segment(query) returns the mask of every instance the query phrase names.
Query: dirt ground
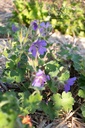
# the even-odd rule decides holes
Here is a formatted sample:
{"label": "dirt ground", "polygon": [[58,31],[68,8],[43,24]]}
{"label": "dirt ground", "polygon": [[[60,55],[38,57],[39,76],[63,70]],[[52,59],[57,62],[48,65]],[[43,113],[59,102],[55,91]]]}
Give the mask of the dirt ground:
{"label": "dirt ground", "polygon": [[0,0],[0,26],[5,26],[3,25],[7,22],[8,18],[12,16],[13,4],[13,0]]}
{"label": "dirt ground", "polygon": [[4,13],[9,12],[10,12],[13,7],[13,0],[0,0],[0,15],[3,11],[3,13],[6,12]]}

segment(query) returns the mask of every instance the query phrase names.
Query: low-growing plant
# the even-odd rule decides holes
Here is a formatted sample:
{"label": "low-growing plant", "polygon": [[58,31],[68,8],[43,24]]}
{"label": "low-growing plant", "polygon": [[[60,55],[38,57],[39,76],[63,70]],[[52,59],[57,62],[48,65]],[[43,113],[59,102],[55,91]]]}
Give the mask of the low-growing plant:
{"label": "low-growing plant", "polygon": [[75,34],[77,36],[84,36],[85,34],[84,28],[85,30],[84,24],[85,20],[84,19],[84,13],[85,13],[83,8],[82,8],[80,3],[74,2],[68,3],[70,2],[64,1],[62,2],[60,8],[58,4],[54,4],[53,9],[52,7],[52,11],[50,7],[49,10],[50,8],[50,15],[52,15],[51,18],[51,22],[55,29],[59,30],[61,33],[66,34],[73,35]]}
{"label": "low-growing plant", "polygon": [[44,8],[42,3],[35,0],[33,0],[29,2],[26,0],[24,0],[24,3],[23,0],[17,1],[19,0],[15,0],[14,3],[15,10],[13,12],[13,20],[22,24],[25,24],[26,26],[30,26],[29,25],[31,21],[36,19],[39,20],[43,20],[43,21],[47,19],[48,21],[49,19],[48,13],[47,9]]}
{"label": "low-growing plant", "polygon": [[35,0],[29,2],[26,0],[24,0],[24,3],[23,0],[17,1],[19,0],[15,0],[14,2],[15,8],[13,12],[13,21],[19,22],[19,23],[27,25],[25,26],[29,26],[29,25],[31,21],[31,20],[35,20],[36,19],[42,21],[50,21],[54,29],[58,30],[59,31],[63,34],[65,34],[80,36],[84,36],[85,34],[85,25],[84,27],[85,20],[84,16],[85,14],[84,10],[81,6],[81,3],[73,2],[68,2],[66,1],[67,0],[61,1],[59,3],[55,1],[52,3],[53,2],[48,3],[50,2],[44,2],[46,1],[38,2],[37,0],[33,1]]}
{"label": "low-growing plant", "polygon": [[[0,83],[1,87],[1,92],[0,99],[1,103],[0,110],[0,118],[4,120],[2,122],[6,122],[1,124],[1,128],[6,127],[8,126],[9,128],[14,127],[21,127],[25,128],[27,123],[31,128],[33,123],[31,119],[33,114],[37,112],[43,113],[50,121],[54,120],[56,118],[61,118],[69,113],[73,111],[78,111],[78,109],[81,109],[82,114],[85,118],[84,109],[84,97],[85,99],[84,92],[84,79],[85,75],[84,70],[85,66],[84,64],[85,60],[78,54],[76,52],[76,48],[74,47],[70,44],[64,45],[65,44],[60,45],[55,42],[55,44],[50,43],[48,39],[52,31],[52,27],[50,23],[48,22],[41,22],[38,20],[33,20],[30,25],[28,29],[24,26],[19,25],[17,26],[13,24],[12,27],[12,40],[8,40],[8,45],[7,47],[3,49],[3,54],[6,58],[6,65],[2,75]],[[21,125],[19,118],[19,117],[23,119],[22,120],[23,125]],[[16,125],[18,126],[14,126],[14,121]],[[83,100],[79,100],[81,97]],[[75,104],[77,104],[77,107],[75,107]],[[4,119],[3,118],[5,115]]]}

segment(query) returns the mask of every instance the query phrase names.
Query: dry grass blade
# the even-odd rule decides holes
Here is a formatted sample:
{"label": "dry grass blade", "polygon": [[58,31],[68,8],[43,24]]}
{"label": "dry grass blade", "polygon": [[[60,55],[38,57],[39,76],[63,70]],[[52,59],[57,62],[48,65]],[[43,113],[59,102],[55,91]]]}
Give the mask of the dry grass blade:
{"label": "dry grass blade", "polygon": [[85,123],[83,123],[81,119],[74,117],[72,117],[72,128],[85,128]]}

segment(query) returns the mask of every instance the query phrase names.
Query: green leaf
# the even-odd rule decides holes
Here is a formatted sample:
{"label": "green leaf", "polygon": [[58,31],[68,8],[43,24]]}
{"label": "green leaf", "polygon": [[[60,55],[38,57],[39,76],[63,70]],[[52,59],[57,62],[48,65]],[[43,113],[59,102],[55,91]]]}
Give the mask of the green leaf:
{"label": "green leaf", "polygon": [[62,101],[61,96],[58,92],[56,95],[55,93],[52,97],[52,99],[54,103],[54,107],[56,110],[60,110],[62,105]]}
{"label": "green leaf", "polygon": [[33,93],[33,94],[29,96],[29,103],[33,103],[33,102],[37,104],[39,102],[42,100],[42,95],[41,97],[40,93],[36,92],[38,93]]}
{"label": "green leaf", "polygon": [[49,72],[49,75],[52,77],[58,76],[57,75],[59,72],[59,64],[55,61],[51,61],[47,63],[45,67],[47,72]]}
{"label": "green leaf", "polygon": [[79,62],[81,60],[81,56],[78,54],[73,54],[72,57],[72,61]]}
{"label": "green leaf", "polygon": [[81,75],[80,76],[78,81],[79,87],[80,89],[85,90],[85,76]]}
{"label": "green leaf", "polygon": [[65,93],[67,92],[63,92],[62,95],[62,101],[61,99],[62,105],[64,110],[68,112],[70,110],[72,110],[72,106],[74,105],[74,98],[72,96],[71,92]]}
{"label": "green leaf", "polygon": [[65,81],[69,79],[70,75],[69,71],[67,70],[65,70],[58,79],[61,81]]}
{"label": "green leaf", "polygon": [[0,128],[14,128],[15,126],[16,113],[15,115],[13,112],[13,116],[11,113],[10,115],[7,113],[0,111],[0,119],[1,123],[0,124]]}
{"label": "green leaf", "polygon": [[78,96],[82,98],[85,98],[85,90],[80,89],[78,93]]}
{"label": "green leaf", "polygon": [[[17,97],[16,98],[16,93],[14,93],[14,92],[10,90],[9,92],[6,92],[2,94],[0,92],[0,119],[1,123],[0,124],[0,128],[15,128],[16,120],[19,113],[19,108],[18,104],[19,106],[18,102],[19,104]],[[17,126],[16,128],[18,128]]]}
{"label": "green leaf", "polygon": [[36,110],[37,109],[39,108],[39,105],[42,99],[42,95],[41,97],[40,93],[39,94],[38,92],[34,94],[33,92],[33,94],[29,96],[28,105],[29,103],[28,111],[32,113],[34,113]]}
{"label": "green leaf", "polygon": [[[13,91],[7,92],[2,95],[0,95],[0,104],[3,104],[3,107],[0,109],[5,110],[5,113],[7,111],[7,112],[10,112],[13,113],[14,112],[16,113],[18,109],[18,99],[17,100],[16,93],[13,92]],[[16,109],[14,110],[14,108]],[[6,102],[6,101],[8,101]],[[5,104],[6,103],[6,104]],[[17,109],[17,110],[16,110]]]}
{"label": "green leaf", "polygon": [[15,81],[18,83],[23,81],[23,77],[20,73],[18,76],[15,76]]}
{"label": "green leaf", "polygon": [[56,114],[55,116],[55,111],[52,103],[48,102],[46,105],[46,102],[41,102],[40,106],[41,110],[43,110],[45,113],[47,115],[51,118],[49,119],[54,119],[56,115],[57,116]]}
{"label": "green leaf", "polygon": [[50,80],[46,83],[48,83],[48,86],[53,93],[56,93],[58,89],[57,88],[57,83],[53,82],[55,81]]}
{"label": "green leaf", "polygon": [[3,101],[0,103],[0,107],[1,107],[7,104],[8,103],[10,102],[8,101]]}
{"label": "green leaf", "polygon": [[85,116],[85,104],[83,104],[81,108],[82,114],[84,118]]}
{"label": "green leaf", "polygon": [[57,23],[57,19],[52,19],[51,22],[53,26],[54,27],[55,27]]}
{"label": "green leaf", "polygon": [[81,62],[82,57],[78,54],[73,54],[71,60],[72,60],[74,64],[74,68],[77,70],[80,70],[81,68],[80,64]]}
{"label": "green leaf", "polygon": [[7,79],[6,77],[7,82],[16,82],[14,81],[18,82],[18,83],[23,81],[24,79],[24,75],[25,71],[22,69],[15,69],[17,70],[13,70],[5,72]]}
{"label": "green leaf", "polygon": [[8,53],[6,49],[5,51],[4,49],[3,54],[5,57],[8,57]]}
{"label": "green leaf", "polygon": [[0,121],[3,123],[0,123],[0,128],[4,128],[2,127],[6,128],[6,126],[7,126],[9,122],[8,123],[7,117],[9,119],[8,115],[6,114],[8,113],[0,112]]}
{"label": "green leaf", "polygon": [[29,96],[29,98],[30,99],[24,98],[23,104],[22,102],[21,110],[26,114],[30,113],[34,113],[39,107],[40,103],[42,99],[42,97],[39,92],[35,92]]}
{"label": "green leaf", "polygon": [[8,66],[11,70],[12,69],[15,67],[15,63],[11,60],[8,64]]}

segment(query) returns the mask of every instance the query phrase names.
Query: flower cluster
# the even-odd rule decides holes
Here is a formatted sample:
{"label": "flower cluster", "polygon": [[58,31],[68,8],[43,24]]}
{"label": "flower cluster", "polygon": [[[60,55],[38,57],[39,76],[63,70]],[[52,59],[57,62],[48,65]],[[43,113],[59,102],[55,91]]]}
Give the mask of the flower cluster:
{"label": "flower cluster", "polygon": [[[47,51],[46,46],[47,46],[47,42],[43,39],[37,39],[37,40],[33,42],[28,51],[31,52],[33,57],[36,57],[38,52],[39,55],[45,55],[43,54]],[[31,23],[32,30],[37,31],[38,29],[40,33],[43,37],[44,36],[46,31],[44,31],[52,27],[50,23],[48,22],[42,22],[39,24],[40,23],[36,20],[35,20],[32,22]],[[32,86],[38,87],[42,87],[46,81],[50,79],[48,75],[45,75],[44,71],[39,70],[36,74],[35,78],[32,83]],[[68,92],[69,91],[71,86],[75,83],[76,79],[76,77],[72,77],[74,78],[70,78],[66,81],[66,85],[65,83],[64,88],[65,92]],[[12,26],[12,31],[14,32],[18,31],[19,28],[14,24]],[[19,67],[19,64],[18,65]]]}
{"label": "flower cluster", "polygon": [[[40,55],[45,55],[43,54],[47,51],[46,48],[47,44],[45,40],[42,40],[38,39],[37,41],[33,42],[29,49],[29,53],[30,51],[35,58],[38,52]],[[46,30],[52,27],[50,23],[48,22],[41,22],[38,26],[38,21],[36,20],[32,22],[31,25],[33,30],[36,31],[39,29],[39,31],[42,36],[45,36],[47,31]],[[32,84],[32,85],[38,87],[42,87],[47,80],[49,80],[48,76],[46,76],[44,72],[40,70],[36,73],[36,75],[34,80]],[[65,83],[64,88],[65,92],[67,92],[71,89],[70,88],[74,83],[76,79],[76,77],[72,77],[74,78],[70,78],[66,81],[66,85]]]}
{"label": "flower cluster", "polygon": [[40,27],[39,31],[40,29],[40,34],[43,36],[45,36],[47,32],[47,29],[52,28],[51,24],[48,22],[44,23],[46,22],[42,22],[40,23]]}
{"label": "flower cluster", "polygon": [[34,20],[31,24],[33,30],[35,31],[39,29],[39,31],[42,36],[46,36],[47,32],[48,32],[48,30],[52,28],[52,25],[48,22],[41,22],[38,26],[38,21],[36,20]]}

